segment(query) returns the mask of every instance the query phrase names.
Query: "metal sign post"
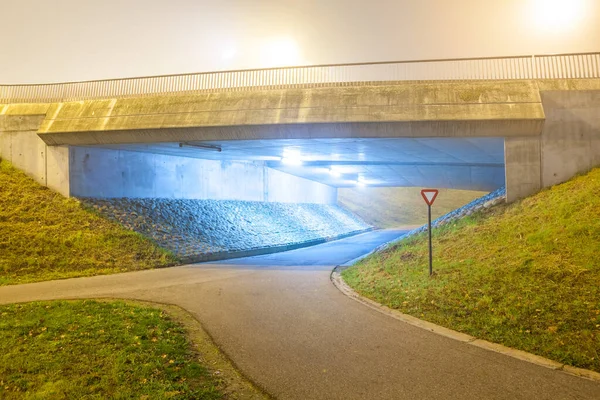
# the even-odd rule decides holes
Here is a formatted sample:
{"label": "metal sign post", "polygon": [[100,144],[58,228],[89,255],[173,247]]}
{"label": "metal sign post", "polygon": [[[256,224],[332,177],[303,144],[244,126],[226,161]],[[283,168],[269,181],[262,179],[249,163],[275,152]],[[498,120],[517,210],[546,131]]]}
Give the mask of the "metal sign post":
{"label": "metal sign post", "polygon": [[424,189],[420,192],[423,198],[428,206],[428,225],[429,247],[429,275],[431,276],[433,273],[432,248],[432,237],[431,214],[431,208],[439,192],[437,189]]}

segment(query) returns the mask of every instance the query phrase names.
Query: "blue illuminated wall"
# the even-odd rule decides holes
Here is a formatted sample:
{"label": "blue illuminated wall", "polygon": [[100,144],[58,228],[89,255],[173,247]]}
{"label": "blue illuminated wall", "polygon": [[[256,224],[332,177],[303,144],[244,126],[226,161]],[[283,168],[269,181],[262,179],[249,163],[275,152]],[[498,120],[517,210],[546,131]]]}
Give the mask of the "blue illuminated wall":
{"label": "blue illuminated wall", "polygon": [[266,167],[263,162],[227,161],[208,160],[159,154],[97,148],[71,147],[69,152],[70,176],[70,194],[75,197],[120,198],[126,197],[135,198],[204,199],[260,201],[273,202],[335,204],[337,200],[337,189],[317,182],[295,176]]}

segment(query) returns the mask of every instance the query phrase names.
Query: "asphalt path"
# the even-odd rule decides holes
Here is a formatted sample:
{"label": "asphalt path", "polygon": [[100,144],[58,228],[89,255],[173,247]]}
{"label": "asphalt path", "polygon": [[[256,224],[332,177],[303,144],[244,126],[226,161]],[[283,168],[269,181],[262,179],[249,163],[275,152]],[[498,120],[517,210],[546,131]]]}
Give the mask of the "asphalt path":
{"label": "asphalt path", "polygon": [[179,305],[194,314],[216,343],[248,378],[276,398],[289,399],[600,399],[600,384],[462,343],[407,324],[371,309],[345,296],[334,287],[329,279],[330,269],[365,253],[402,233],[398,231],[376,231],[338,241],[283,253],[222,262],[106,276],[37,283],[0,288],[0,304],[47,299],[108,297],[147,300]]}
{"label": "asphalt path", "polygon": [[382,244],[399,238],[410,230],[389,229],[369,232],[352,237],[306,248],[266,255],[214,262],[198,265],[226,265],[233,268],[273,269],[321,270],[331,271],[333,267],[340,265],[364,255]]}

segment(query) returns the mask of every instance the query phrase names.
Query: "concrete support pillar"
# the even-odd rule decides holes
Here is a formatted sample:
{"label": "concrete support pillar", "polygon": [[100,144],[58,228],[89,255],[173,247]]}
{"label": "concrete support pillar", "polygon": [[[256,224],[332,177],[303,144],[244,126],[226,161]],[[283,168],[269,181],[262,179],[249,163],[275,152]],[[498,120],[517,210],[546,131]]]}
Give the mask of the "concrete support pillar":
{"label": "concrete support pillar", "polygon": [[511,202],[528,196],[538,191],[542,188],[541,181],[541,145],[539,137],[516,137],[516,138],[505,138],[505,159],[507,202]]}
{"label": "concrete support pillar", "polygon": [[46,175],[46,186],[66,197],[70,197],[70,152],[68,146],[46,146],[46,165],[45,169]]}

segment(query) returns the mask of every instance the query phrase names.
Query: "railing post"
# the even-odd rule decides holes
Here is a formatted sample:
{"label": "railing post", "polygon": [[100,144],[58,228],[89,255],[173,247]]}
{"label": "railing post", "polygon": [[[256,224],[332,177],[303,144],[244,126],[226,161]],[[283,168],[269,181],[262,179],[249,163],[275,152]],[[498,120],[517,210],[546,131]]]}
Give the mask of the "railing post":
{"label": "railing post", "polygon": [[206,73],[149,77],[39,85],[0,85],[0,102],[6,103],[33,102],[50,102],[114,97],[119,98],[134,95],[140,96],[186,92],[249,90],[253,88],[316,87],[329,86],[347,86],[359,82],[419,80],[446,80],[560,79],[600,78],[600,53],[581,53],[547,56],[501,57],[365,63],[311,66],[212,72]]}

